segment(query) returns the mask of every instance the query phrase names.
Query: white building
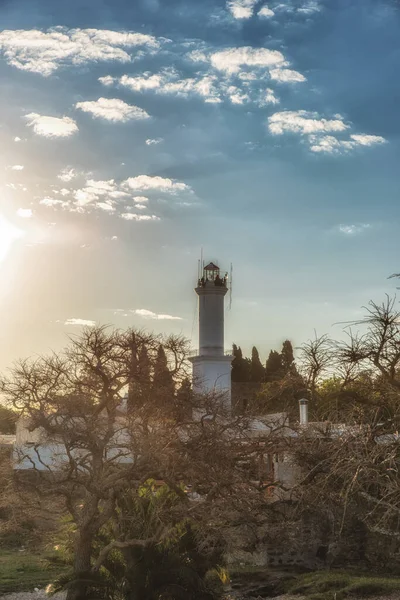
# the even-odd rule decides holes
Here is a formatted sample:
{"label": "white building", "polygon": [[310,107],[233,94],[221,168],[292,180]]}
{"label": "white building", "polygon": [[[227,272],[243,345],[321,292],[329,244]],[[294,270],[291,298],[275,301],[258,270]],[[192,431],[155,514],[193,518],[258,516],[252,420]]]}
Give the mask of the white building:
{"label": "white building", "polygon": [[[193,371],[193,392],[201,394],[211,394],[222,400],[224,409],[228,415],[231,411],[231,364],[233,357],[224,347],[224,328],[225,298],[228,291],[228,275],[221,277],[219,267],[212,262],[204,267],[195,289],[199,299],[199,347],[196,355],[190,358]],[[41,471],[48,469],[57,469],[67,462],[65,447],[56,436],[52,441],[40,427],[31,431],[29,418],[21,417],[17,423],[16,436],[13,452],[14,468],[23,470],[35,468]],[[290,431],[286,413],[281,413],[249,419],[246,440],[253,440],[279,430],[283,436],[290,435]],[[132,458],[127,451],[121,453],[121,448],[129,447],[128,432],[125,427],[126,419],[126,400],[122,398],[117,418],[119,434],[110,441],[109,456],[118,455],[118,462],[130,462]],[[289,477],[290,467],[285,464],[282,458],[276,456],[268,459],[275,477],[285,480]],[[307,419],[307,406],[302,405],[302,420],[305,425]],[[79,416],[75,425],[79,428]]]}

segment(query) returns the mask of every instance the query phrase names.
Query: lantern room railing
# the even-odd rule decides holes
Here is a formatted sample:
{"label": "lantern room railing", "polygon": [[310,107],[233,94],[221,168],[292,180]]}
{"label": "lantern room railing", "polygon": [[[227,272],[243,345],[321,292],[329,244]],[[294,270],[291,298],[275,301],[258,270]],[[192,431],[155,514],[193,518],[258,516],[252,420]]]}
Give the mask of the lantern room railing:
{"label": "lantern room railing", "polygon": [[198,287],[204,287],[213,285],[219,287],[223,287],[227,288],[228,286],[228,279],[226,274],[222,279],[218,274],[217,274],[215,278],[207,277],[208,278],[203,277],[199,279],[198,280]]}

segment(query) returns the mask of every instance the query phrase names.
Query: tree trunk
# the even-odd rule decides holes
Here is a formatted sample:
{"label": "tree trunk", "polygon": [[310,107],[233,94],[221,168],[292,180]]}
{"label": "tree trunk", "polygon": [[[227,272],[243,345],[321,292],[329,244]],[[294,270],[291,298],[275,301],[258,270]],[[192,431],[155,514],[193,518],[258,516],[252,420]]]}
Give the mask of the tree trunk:
{"label": "tree trunk", "polygon": [[87,595],[87,589],[88,587],[87,578],[81,579],[80,574],[84,573],[89,574],[91,566],[92,542],[92,535],[90,532],[80,531],[77,536],[75,547],[74,564],[73,563],[74,576],[78,579],[72,583],[68,590],[66,600],[85,600]]}

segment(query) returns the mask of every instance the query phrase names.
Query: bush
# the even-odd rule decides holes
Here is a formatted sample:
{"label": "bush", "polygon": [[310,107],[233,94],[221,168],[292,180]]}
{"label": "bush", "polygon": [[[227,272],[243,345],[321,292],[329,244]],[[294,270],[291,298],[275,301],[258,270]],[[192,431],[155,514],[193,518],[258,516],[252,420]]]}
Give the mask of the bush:
{"label": "bush", "polygon": [[361,596],[365,597],[378,595],[393,591],[393,587],[389,587],[385,583],[381,583],[372,581],[366,581],[352,584],[346,591],[346,595],[350,597],[355,596]]}
{"label": "bush", "polygon": [[370,597],[382,594],[390,594],[396,591],[400,590],[400,578],[380,577],[366,577],[365,575],[349,572],[327,572],[321,571],[303,575],[298,577],[296,582],[288,587],[288,592],[292,594],[301,594],[312,600],[342,600],[346,598],[366,597]]}

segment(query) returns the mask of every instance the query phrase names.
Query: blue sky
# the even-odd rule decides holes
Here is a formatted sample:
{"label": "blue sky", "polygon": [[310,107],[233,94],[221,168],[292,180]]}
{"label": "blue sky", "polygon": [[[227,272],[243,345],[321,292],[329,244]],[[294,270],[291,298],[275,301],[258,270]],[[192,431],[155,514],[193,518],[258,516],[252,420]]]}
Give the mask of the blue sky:
{"label": "blue sky", "polygon": [[217,260],[225,271],[234,262],[233,308],[226,313],[226,347],[234,341],[247,350],[255,343],[263,356],[289,336],[297,346],[318,332],[341,336],[341,328],[332,324],[358,318],[369,299],[379,301],[396,290],[388,275],[399,270],[399,196],[400,6],[392,0],[293,0],[286,2],[257,0],[187,0],[85,1],[16,0],[0,2],[0,96],[1,120],[0,299],[2,315],[0,368],[16,358],[59,349],[86,321],[143,327],[162,332],[184,333],[196,344],[196,299],[193,289],[201,246],[206,259]]}

